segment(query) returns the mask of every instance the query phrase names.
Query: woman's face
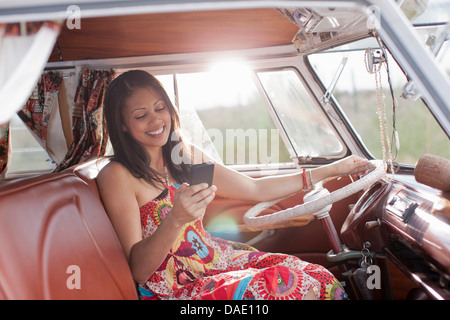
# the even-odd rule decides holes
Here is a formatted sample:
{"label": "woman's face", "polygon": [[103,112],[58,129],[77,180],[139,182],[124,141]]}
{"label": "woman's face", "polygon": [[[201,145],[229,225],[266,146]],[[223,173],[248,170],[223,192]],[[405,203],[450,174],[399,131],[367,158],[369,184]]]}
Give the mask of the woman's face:
{"label": "woman's face", "polygon": [[165,103],[162,96],[155,90],[151,88],[141,88],[135,90],[132,96],[128,98],[122,113],[124,124],[123,130],[127,131],[140,144],[149,152],[165,145],[169,137],[171,126],[171,115],[168,107]]}

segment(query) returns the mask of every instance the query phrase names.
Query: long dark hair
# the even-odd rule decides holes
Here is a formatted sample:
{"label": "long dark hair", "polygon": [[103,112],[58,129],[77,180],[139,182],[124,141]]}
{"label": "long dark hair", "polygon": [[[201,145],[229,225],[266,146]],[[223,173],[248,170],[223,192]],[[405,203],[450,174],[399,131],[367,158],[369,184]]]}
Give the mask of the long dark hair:
{"label": "long dark hair", "polygon": [[[190,169],[190,161],[186,161],[189,157],[189,151],[184,144],[179,133],[180,125],[180,119],[177,110],[173,105],[164,88],[160,82],[152,75],[142,70],[131,70],[122,74],[112,81],[106,93],[104,103],[104,114],[110,139],[114,152],[113,161],[117,161],[123,164],[130,172],[134,177],[143,179],[147,182],[155,186],[161,186],[160,174],[150,167],[151,158],[147,151],[127,132],[122,129],[124,124],[123,121],[122,111],[126,102],[137,89],[148,88],[155,90],[160,94],[169,110],[171,117],[171,128],[167,143],[162,147],[163,157],[170,175],[178,182],[183,182],[188,181]],[[177,160],[184,159],[183,161],[173,161],[172,156],[176,156]]]}

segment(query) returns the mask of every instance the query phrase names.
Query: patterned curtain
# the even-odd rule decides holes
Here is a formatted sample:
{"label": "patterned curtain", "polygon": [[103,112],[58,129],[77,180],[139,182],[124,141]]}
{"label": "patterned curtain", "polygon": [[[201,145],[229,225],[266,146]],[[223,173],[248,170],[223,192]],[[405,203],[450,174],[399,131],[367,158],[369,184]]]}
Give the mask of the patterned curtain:
{"label": "patterned curtain", "polygon": [[10,36],[30,35],[34,34],[38,32],[42,26],[48,27],[56,30],[59,32],[61,28],[61,24],[56,22],[50,21],[45,21],[41,22],[27,22],[22,24],[20,23],[16,23],[4,24],[0,23],[0,29],[4,29],[5,35]]}
{"label": "patterned curtain", "polygon": [[2,180],[2,177],[8,163],[9,153],[9,123],[7,123],[3,125],[0,125],[0,180]]}
{"label": "patterned curtain", "polygon": [[10,120],[18,110],[22,108],[30,93],[40,77],[54,46],[61,27],[60,24],[53,22],[24,22],[22,23],[0,24],[0,99],[2,106],[2,111],[0,114],[0,124],[4,124]]}
{"label": "patterned curtain", "polygon": [[105,154],[108,138],[106,131],[106,125],[104,125],[103,108],[104,95],[107,88],[113,78],[113,72],[110,70],[90,70],[85,68],[80,71],[78,84],[74,99],[74,107],[72,119],[72,125],[73,141],[65,158],[57,167],[55,171],[60,171],[71,166]]}
{"label": "patterned curtain", "polygon": [[52,110],[58,98],[58,94],[62,81],[62,76],[58,73],[51,72],[42,75],[39,80],[31,96],[23,109],[18,112],[18,115],[22,120],[35,134],[39,138],[41,146],[47,151],[47,128],[49,123]]}

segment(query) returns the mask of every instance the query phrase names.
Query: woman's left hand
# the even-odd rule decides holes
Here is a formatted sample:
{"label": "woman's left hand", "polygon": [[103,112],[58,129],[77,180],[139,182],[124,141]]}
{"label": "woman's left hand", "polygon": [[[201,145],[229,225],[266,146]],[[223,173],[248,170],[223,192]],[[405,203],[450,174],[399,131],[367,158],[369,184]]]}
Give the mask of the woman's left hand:
{"label": "woman's left hand", "polygon": [[359,175],[367,173],[368,170],[373,169],[373,165],[366,159],[356,156],[350,156],[332,164],[334,171],[336,176],[340,176],[351,175],[355,180]]}

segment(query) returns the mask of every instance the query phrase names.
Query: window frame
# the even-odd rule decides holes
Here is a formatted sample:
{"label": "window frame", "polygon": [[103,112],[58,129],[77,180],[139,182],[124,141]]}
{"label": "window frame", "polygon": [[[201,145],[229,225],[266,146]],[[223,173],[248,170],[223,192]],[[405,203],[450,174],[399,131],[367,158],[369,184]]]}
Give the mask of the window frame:
{"label": "window frame", "polygon": [[[73,61],[48,63],[46,70],[59,69],[66,69],[76,70],[81,67],[96,68],[113,68],[119,72],[134,69],[143,69],[156,76],[171,74],[202,72],[208,71],[208,67],[215,61],[225,58],[238,58],[246,61],[256,77],[256,72],[262,70],[290,68],[295,68],[301,82],[326,118],[337,135],[347,152],[343,157],[351,154],[364,155],[358,136],[353,131],[343,115],[334,106],[321,104],[320,99],[324,92],[322,84],[317,81],[315,73],[309,67],[307,61],[305,63],[305,53],[300,53],[291,45],[282,45],[280,46],[252,49],[212,52],[185,53],[166,55],[156,55],[140,57],[129,57],[106,59]],[[270,174],[285,173],[291,170],[296,170],[300,166],[315,166],[330,163],[340,158],[314,158],[306,163],[299,164],[296,160],[289,163],[250,165],[228,165],[232,168],[250,175],[259,176]],[[271,113],[271,107],[264,92],[261,96],[265,102],[267,110]],[[277,121],[273,122],[279,130],[280,134],[284,134],[284,130]],[[258,90],[262,90],[259,80],[255,82]],[[285,143],[287,149],[290,153],[291,145]]]}
{"label": "window frame", "polygon": [[[294,169],[301,165],[312,166],[327,164],[343,158],[355,152],[350,149],[346,140],[336,127],[336,123],[342,123],[343,119],[336,119],[329,112],[325,110],[318,97],[311,88],[306,78],[302,74],[297,63],[299,60],[297,55],[288,59],[291,63],[286,63],[286,58],[266,59],[256,60],[247,60],[248,64],[252,71],[254,82],[276,127],[279,131],[281,138],[285,145],[293,160],[292,163],[254,164],[234,164],[226,166],[242,172],[246,172],[258,176],[264,174],[260,173],[276,172],[280,169],[285,170]],[[280,121],[279,117],[257,74],[259,72],[265,72],[285,70],[293,70],[317,107],[336,135],[343,148],[343,152],[335,156],[306,158],[302,157],[298,158],[283,125]],[[175,75],[174,80],[176,82],[176,74],[187,73],[208,72],[204,64],[197,66],[190,64],[186,65],[182,63],[181,68],[173,66],[169,69],[160,69],[159,66],[157,71],[150,67],[143,68],[156,76],[167,75],[171,74]],[[315,78],[315,71],[308,75]],[[177,90],[174,91],[175,97],[178,101]],[[358,137],[354,133],[351,137]],[[179,84],[174,84],[175,89]],[[342,111],[338,113],[342,116]],[[362,143],[359,141],[358,146]],[[348,126],[348,119],[346,123]]]}
{"label": "window frame", "polygon": [[[341,119],[341,123],[345,126],[350,136],[352,141],[355,143],[355,147],[360,151],[359,155],[365,158],[373,160],[375,158],[365,145],[352,124],[337,101],[332,93],[330,93],[328,105],[332,108],[335,113],[337,118]],[[322,96],[325,95],[328,89],[326,85],[318,75],[314,69],[308,58],[310,55],[319,53],[321,52],[316,51],[312,51],[304,54],[303,59],[305,65],[315,80],[315,83],[319,85],[319,87],[322,92]],[[358,41],[369,37],[364,37],[351,41],[351,42]],[[338,45],[338,46],[342,46],[350,42],[345,42]],[[319,51],[325,51],[329,49],[324,49]],[[334,115],[330,117],[334,119]]]}
{"label": "window frame", "polygon": [[[338,159],[341,159],[350,153],[346,143],[330,118],[330,114],[324,110],[317,96],[313,92],[309,86],[307,81],[297,67],[293,66],[284,66],[284,67],[255,70],[255,75],[259,72],[264,72],[288,70],[292,70],[299,80],[309,95],[312,101],[318,108],[322,115],[324,120],[329,124],[343,148],[343,152],[336,156],[318,157],[313,157],[306,160],[306,162],[313,164],[322,164],[331,162]],[[275,123],[279,130],[283,132],[287,140],[285,143],[289,143],[289,150],[291,153],[291,157],[299,159],[301,164],[303,155],[297,155],[297,154],[291,142],[291,138],[287,135],[285,127],[282,123],[275,107],[274,106],[262,84],[260,79],[258,78],[259,85],[264,92],[265,99],[267,103],[267,107],[276,119]]]}
{"label": "window frame", "polygon": [[[6,181],[26,177],[32,175],[49,173],[53,172],[56,167],[56,165],[48,153],[45,149],[39,142],[34,133],[16,114],[13,119],[10,120],[10,139],[9,144],[10,152],[9,163],[6,169],[4,177],[4,181]],[[15,158],[15,154],[20,153],[25,153],[28,152],[46,153],[47,157],[46,161],[50,164],[47,169],[34,169],[30,166],[29,168],[25,169],[15,170],[11,170],[11,166]],[[22,148],[15,146],[13,140],[16,140],[15,133],[18,129],[20,131],[27,132],[24,134],[31,139],[31,136],[34,140],[33,144],[36,144],[38,150],[30,151],[26,150],[35,148],[28,148],[30,147]],[[18,127],[15,125],[18,124]]]}
{"label": "window frame", "polygon": [[[345,122],[348,127],[350,133],[352,133],[354,138],[353,140],[358,143],[358,146],[361,151],[363,156],[369,159],[375,159],[375,157],[366,146],[349,119],[346,115],[342,107],[341,107],[333,94],[331,94],[329,98],[329,103],[336,111],[341,119],[345,119]],[[363,40],[367,40],[371,38],[376,42],[377,41],[374,35],[370,34],[363,37],[359,37],[340,43],[328,48],[322,48],[319,50],[313,50],[304,54],[304,61],[316,79],[317,83],[320,83],[324,94],[327,90],[326,84],[322,80],[316,72],[309,60],[310,55],[323,53],[327,51],[333,52],[333,49],[343,46],[347,44],[357,42]],[[396,65],[410,82],[412,81],[398,59],[396,57],[387,44],[383,42],[383,44]],[[445,133],[446,133],[441,123],[432,110],[424,96],[419,97],[419,98],[432,117]],[[407,170],[413,170],[415,165],[416,164],[401,162],[394,160],[395,165]],[[353,49],[352,52],[364,49]],[[450,46],[450,40],[446,40],[448,45]],[[390,144],[394,143],[392,140]],[[423,26],[418,26],[419,28]]]}

